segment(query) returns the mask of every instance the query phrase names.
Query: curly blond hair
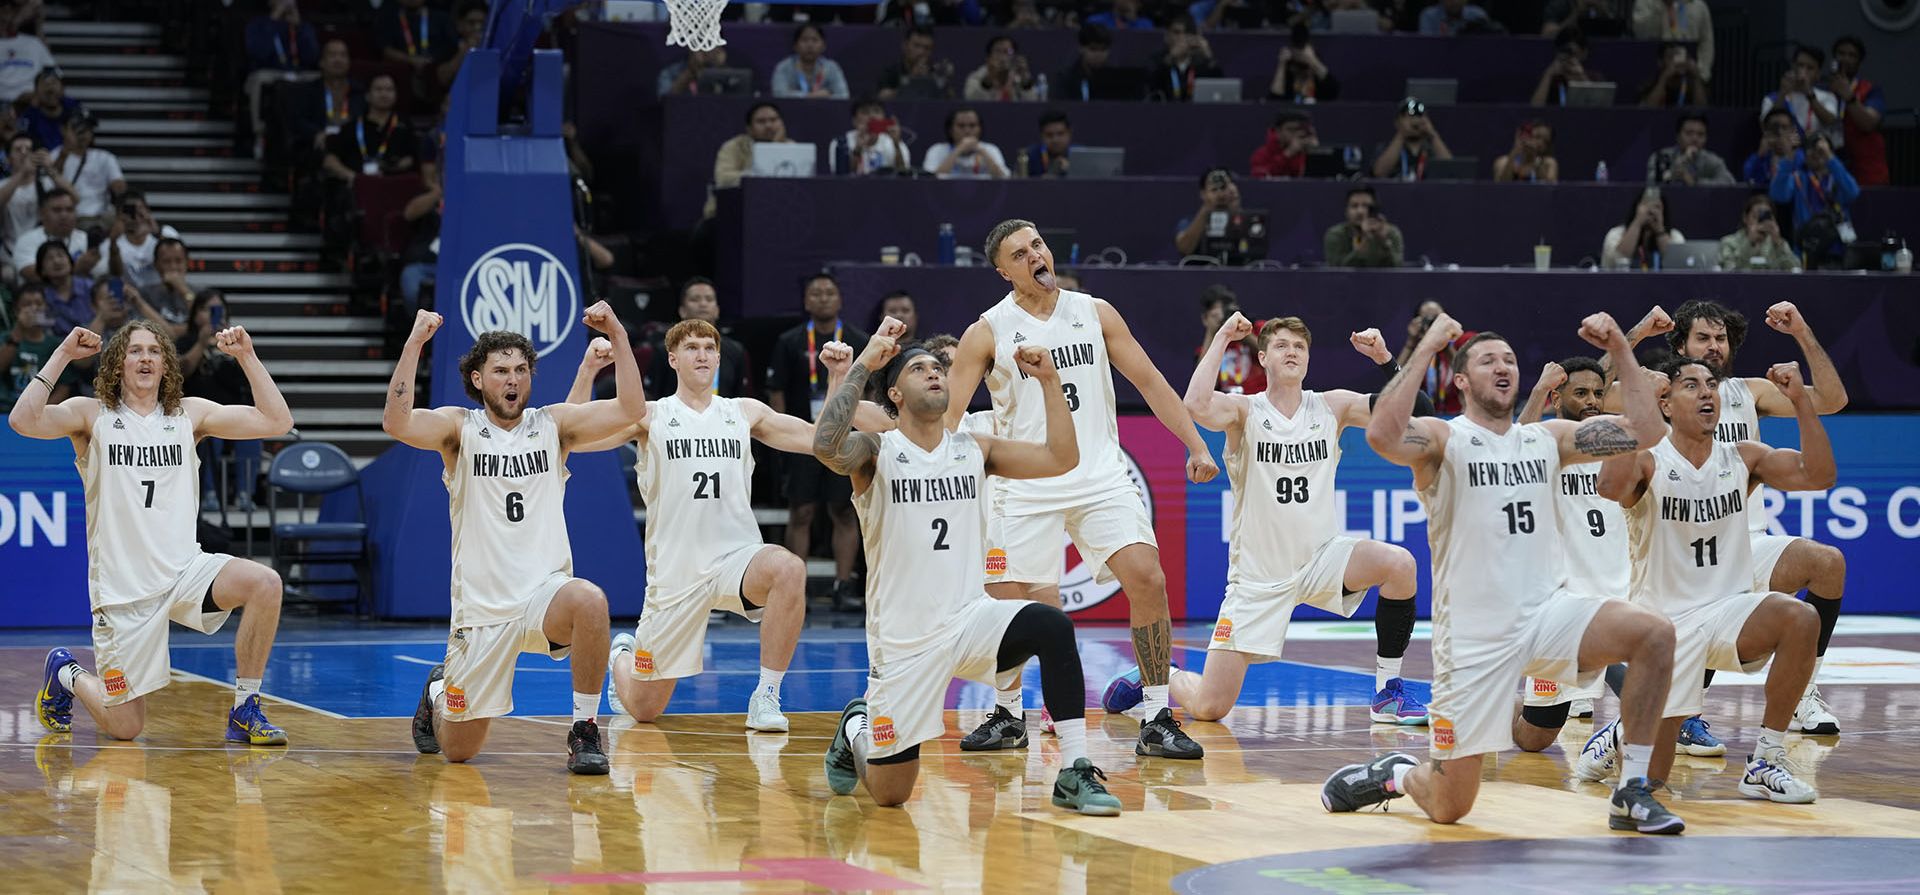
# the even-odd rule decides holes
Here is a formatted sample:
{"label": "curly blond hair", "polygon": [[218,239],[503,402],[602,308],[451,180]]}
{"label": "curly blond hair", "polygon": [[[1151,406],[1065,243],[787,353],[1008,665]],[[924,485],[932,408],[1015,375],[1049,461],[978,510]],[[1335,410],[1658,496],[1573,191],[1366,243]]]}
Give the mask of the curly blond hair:
{"label": "curly blond hair", "polygon": [[132,333],[144,330],[152,335],[161,348],[163,364],[160,400],[166,415],[179,414],[183,395],[183,375],[173,340],[159,325],[147,320],[134,320],[121,327],[108,341],[97,364],[94,385],[97,400],[108,410],[119,410],[124,363]]}

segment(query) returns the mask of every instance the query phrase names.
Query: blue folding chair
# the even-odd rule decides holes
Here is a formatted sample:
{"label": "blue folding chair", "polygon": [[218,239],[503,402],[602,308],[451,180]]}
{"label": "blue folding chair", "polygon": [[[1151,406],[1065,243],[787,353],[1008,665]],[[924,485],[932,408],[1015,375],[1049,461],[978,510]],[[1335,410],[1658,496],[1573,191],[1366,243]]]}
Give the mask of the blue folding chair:
{"label": "blue folding chair", "polygon": [[[356,610],[365,615],[369,609],[371,593],[367,526],[362,522],[278,522],[279,492],[293,493],[296,520],[303,519],[308,497],[318,498],[351,487],[364,519],[364,495],[357,470],[347,455],[335,445],[323,442],[297,442],[277,452],[268,471],[272,567],[280,573],[290,595],[297,594],[303,602],[322,602],[301,585],[354,585]],[[352,571],[344,576],[338,569],[344,565]],[[297,566],[301,572],[296,576],[292,570]]]}

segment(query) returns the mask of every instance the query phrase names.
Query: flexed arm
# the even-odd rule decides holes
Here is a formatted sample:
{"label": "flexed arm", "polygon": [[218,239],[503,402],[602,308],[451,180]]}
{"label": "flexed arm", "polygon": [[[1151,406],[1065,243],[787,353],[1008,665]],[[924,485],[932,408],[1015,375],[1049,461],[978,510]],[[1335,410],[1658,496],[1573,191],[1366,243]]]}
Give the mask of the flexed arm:
{"label": "flexed arm", "polygon": [[412,447],[439,452],[446,458],[456,448],[459,436],[459,425],[453,413],[414,407],[415,376],[422,348],[444,322],[440,314],[420,309],[390,379],[383,414],[383,429],[387,434]]}
{"label": "flexed arm", "polygon": [[846,380],[825,404],[815,425],[813,453],[827,467],[837,473],[850,476],[856,493],[863,493],[871,483],[879,442],[878,437],[872,434],[851,432],[852,419],[873,368],[885,365],[899,349],[892,337],[875,334],[869,341],[864,352],[848,371]]}

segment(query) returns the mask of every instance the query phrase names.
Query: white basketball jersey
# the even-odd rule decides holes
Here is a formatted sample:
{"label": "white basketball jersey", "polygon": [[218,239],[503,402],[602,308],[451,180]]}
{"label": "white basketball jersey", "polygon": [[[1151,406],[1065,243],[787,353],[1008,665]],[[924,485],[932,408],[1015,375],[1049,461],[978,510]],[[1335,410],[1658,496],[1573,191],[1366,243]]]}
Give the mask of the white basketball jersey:
{"label": "white basketball jersey", "polygon": [[[1760,441],[1759,419],[1757,402],[1745,378],[1732,377],[1720,381],[1718,389],[1720,400],[1720,418],[1716,428],[1716,441],[1732,444],[1745,440]],[[1765,533],[1767,529],[1768,515],[1764,512],[1749,513],[1748,526],[1751,533]],[[1760,500],[1765,488],[1761,486],[1749,497],[1755,501]]]}
{"label": "white basketball jersey", "polygon": [[1569,591],[1579,594],[1618,598],[1626,597],[1630,584],[1625,512],[1618,502],[1601,497],[1597,490],[1597,474],[1602,464],[1598,461],[1562,467],[1558,479],[1558,522]]}
{"label": "white basketball jersey", "polygon": [[866,585],[867,633],[870,659],[875,664],[920,653],[953,632],[947,621],[973,600],[986,599],[983,563],[987,508],[983,453],[971,434],[949,431],[932,451],[924,451],[897,430],[882,434],[871,485],[852,500],[859,516],[869,572]]}
{"label": "white basketball jersey", "polygon": [[649,591],[661,587],[671,594],[693,585],[712,560],[741,548],[761,545],[762,539],[750,502],[750,483],[755,464],[751,447],[751,428],[735,399],[713,396],[704,411],[695,411],[674,395],[653,402],[646,436],[635,464],[639,490],[650,512],[645,532],[645,548]]}
{"label": "white basketball jersey", "polygon": [[1498,435],[1462,416],[1449,420],[1450,434],[1438,473],[1420,495],[1427,512],[1433,583],[1433,618],[1436,642],[1455,638],[1477,644],[1508,642],[1565,580],[1557,529],[1556,492],[1560,467],[1558,447],[1553,435],[1541,424],[1516,425]]}
{"label": "white basketball jersey", "polygon": [[1346,529],[1335,498],[1335,472],[1340,459],[1339,422],[1321,394],[1306,390],[1293,418],[1282,413],[1264,392],[1251,396],[1238,443],[1225,457],[1234,497],[1230,534],[1228,583],[1277,586],[1306,566],[1319,546]]}
{"label": "white basketball jersey", "polygon": [[572,575],[571,551],[564,513],[566,470],[555,423],[545,408],[528,408],[513,429],[500,429],[479,409],[464,410],[457,464],[442,475],[449,492],[452,535],[452,627],[496,624],[517,619],[536,586],[554,574]]}
{"label": "white basketball jersey", "polygon": [[982,315],[995,333],[994,367],[985,378],[1001,436],[1020,441],[1045,442],[1045,400],[1040,383],[1019,371],[1013,358],[1015,348],[1036,344],[1050,350],[1074,421],[1080,457],[1079,465],[1067,473],[1052,478],[1010,481],[1006,484],[1008,515],[1021,515],[1059,510],[1134,490],[1119,443],[1113,381],[1103,333],[1094,299],[1087,294],[1062,290],[1052,315],[1042,322],[1017,305],[1012,292]]}
{"label": "white basketball jersey", "polygon": [[1716,442],[1706,462],[1697,468],[1677,451],[1670,439],[1664,439],[1649,452],[1654,461],[1653,475],[1644,494],[1629,513],[1630,546],[1632,561],[1632,599],[1671,615],[1752,590],[1753,567],[1750,537],[1746,530],[1749,472],[1735,445]]}
{"label": "white basketball jersey", "polygon": [[102,406],[91,428],[87,451],[75,457],[85,496],[89,591],[92,608],[123,604],[162,594],[200,552],[195,524],[199,494],[198,462],[191,420],[184,411],[168,416],[160,407],[144,417],[123,406],[115,411]]}

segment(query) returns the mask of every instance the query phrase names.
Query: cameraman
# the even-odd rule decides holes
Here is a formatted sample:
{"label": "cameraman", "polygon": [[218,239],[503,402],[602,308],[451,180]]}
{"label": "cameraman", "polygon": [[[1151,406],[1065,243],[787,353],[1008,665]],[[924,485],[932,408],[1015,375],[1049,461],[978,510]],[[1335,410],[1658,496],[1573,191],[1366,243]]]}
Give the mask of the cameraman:
{"label": "cameraman", "polygon": [[1346,197],[1345,220],[1332,226],[1326,231],[1323,241],[1325,264],[1331,267],[1399,267],[1403,261],[1404,243],[1402,232],[1386,219],[1372,187],[1362,185],[1350,189]]}
{"label": "cameraman", "polygon": [[1810,145],[1810,136],[1816,133],[1824,134],[1835,149],[1844,145],[1844,127],[1840,114],[1840,99],[1817,83],[1825,60],[1824,52],[1811,46],[1798,45],[1794,48],[1790,68],[1782,75],[1779,89],[1763,98],[1760,112],[1763,122],[1775,107],[1786,107],[1802,144]]}
{"label": "cameraman", "polygon": [[1289,43],[1279,51],[1277,64],[1269,89],[1268,100],[1304,104],[1311,104],[1336,100],[1339,94],[1339,84],[1328,67],[1318,56],[1311,44],[1308,29],[1305,23],[1297,23],[1291,30]]}
{"label": "cameraman", "polygon": [[92,275],[96,278],[108,275],[121,278],[144,290],[161,285],[161,279],[155,268],[156,249],[162,239],[179,239],[180,235],[172,226],[157,225],[143,192],[128,189],[120,198],[112,228],[107,234],[107,255],[93,268]]}
{"label": "cameraman", "polygon": [[1743,208],[1741,227],[1719,241],[1719,270],[1795,270],[1800,268],[1800,262],[1782,235],[1770,198],[1766,193],[1755,192],[1749,196]]}
{"label": "cameraman", "polygon": [[1392,178],[1409,181],[1424,180],[1427,163],[1430,159],[1450,160],[1453,156],[1428,117],[1426,104],[1417,98],[1409,97],[1402,102],[1396,117],[1394,137],[1380,147],[1372,166],[1372,176],[1379,178]]}
{"label": "cameraman", "polygon": [[884,172],[902,174],[911,172],[911,158],[897,120],[887,115],[884,105],[874,99],[864,99],[854,104],[850,129],[844,136],[830,144],[828,157],[834,174],[868,175]]}
{"label": "cameraman", "polygon": [[1178,223],[1174,242],[1177,250],[1182,257],[1194,254],[1211,230],[1216,236],[1224,233],[1229,219],[1241,210],[1240,194],[1231,172],[1221,166],[1209,169],[1201,178],[1199,194],[1200,206],[1193,216]]}
{"label": "cameraman", "polygon": [[1795,233],[1807,267],[1812,269],[1818,257],[1840,258],[1856,236],[1850,221],[1850,208],[1860,195],[1859,185],[1836,156],[1833,145],[1824,133],[1815,133],[1808,139],[1807,148],[1779,167],[1769,191],[1772,202],[1783,204],[1791,203]]}

